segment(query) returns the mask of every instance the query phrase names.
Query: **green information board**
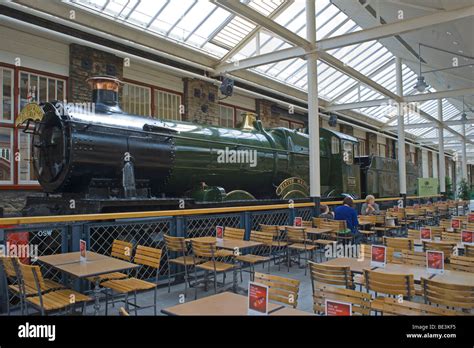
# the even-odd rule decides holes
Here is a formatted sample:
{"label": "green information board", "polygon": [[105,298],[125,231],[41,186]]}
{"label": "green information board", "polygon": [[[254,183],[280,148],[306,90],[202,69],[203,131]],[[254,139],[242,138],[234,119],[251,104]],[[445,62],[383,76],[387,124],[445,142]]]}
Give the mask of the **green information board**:
{"label": "green information board", "polygon": [[439,182],[437,178],[418,178],[418,195],[420,196],[424,196],[437,195],[439,191]]}

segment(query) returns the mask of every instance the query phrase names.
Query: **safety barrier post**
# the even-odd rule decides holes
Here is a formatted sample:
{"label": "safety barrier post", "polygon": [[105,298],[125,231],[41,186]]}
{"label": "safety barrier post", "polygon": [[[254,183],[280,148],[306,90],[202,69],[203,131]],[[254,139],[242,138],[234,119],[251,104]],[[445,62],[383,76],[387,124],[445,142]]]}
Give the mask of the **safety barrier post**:
{"label": "safety barrier post", "polygon": [[252,226],[252,217],[251,212],[247,211],[248,212],[243,212],[241,215],[240,227],[244,229],[245,229],[245,240],[249,240]]}
{"label": "safety barrier post", "polygon": [[[70,225],[63,229],[62,244],[62,252],[75,252],[80,251],[80,240],[82,239],[86,241],[87,249],[91,248],[90,247],[90,242],[89,231],[91,230],[82,223],[77,223]],[[72,281],[72,285],[75,290],[82,292],[91,285],[85,282],[87,281],[82,281],[79,279],[75,279]],[[65,285],[69,283],[69,276],[63,272],[62,275],[62,281]],[[66,234],[66,238],[64,238],[64,233]],[[67,243],[65,246],[65,242]]]}
{"label": "safety barrier post", "polygon": [[296,216],[295,208],[294,207],[290,207],[289,209],[288,220],[289,218],[288,225],[291,226],[294,224],[294,220]]}

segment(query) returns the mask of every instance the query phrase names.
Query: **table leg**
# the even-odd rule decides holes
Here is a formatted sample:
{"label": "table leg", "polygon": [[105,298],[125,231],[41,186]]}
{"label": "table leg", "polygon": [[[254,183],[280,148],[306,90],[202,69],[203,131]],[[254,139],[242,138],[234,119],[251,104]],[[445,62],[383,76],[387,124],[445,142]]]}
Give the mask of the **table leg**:
{"label": "table leg", "polygon": [[94,304],[94,315],[99,315],[100,307],[100,300],[99,302],[100,296],[100,292],[101,294],[100,287],[100,278],[96,278],[98,279],[95,279],[94,294],[95,301]]}

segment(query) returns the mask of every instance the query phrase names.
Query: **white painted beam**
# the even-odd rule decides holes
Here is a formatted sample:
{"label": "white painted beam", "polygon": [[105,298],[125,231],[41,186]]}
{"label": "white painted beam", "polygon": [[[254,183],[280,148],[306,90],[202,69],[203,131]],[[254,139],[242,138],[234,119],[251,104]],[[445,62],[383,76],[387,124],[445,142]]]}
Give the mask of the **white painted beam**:
{"label": "white painted beam", "polygon": [[447,11],[442,11],[432,14],[399,21],[392,23],[381,25],[371,28],[318,41],[317,46],[317,50],[328,50],[360,43],[384,38],[405,33],[416,30],[472,16],[474,16],[474,6],[468,6],[468,7]]}
{"label": "white painted beam", "polygon": [[309,49],[313,48],[309,41],[300,36],[269,18],[256,11],[252,8],[238,1],[232,0],[210,0],[210,1],[232,13],[247,19],[258,25],[264,27],[284,40],[302,48]]}

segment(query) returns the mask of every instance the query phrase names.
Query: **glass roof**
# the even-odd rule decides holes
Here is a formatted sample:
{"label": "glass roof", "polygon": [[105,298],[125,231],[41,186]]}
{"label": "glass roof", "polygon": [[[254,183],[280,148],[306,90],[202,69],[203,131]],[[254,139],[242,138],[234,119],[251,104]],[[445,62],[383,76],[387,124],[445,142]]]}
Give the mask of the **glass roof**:
{"label": "glass roof", "polygon": [[[68,0],[66,2],[123,23],[190,46],[219,59],[223,62],[239,60],[261,54],[272,52],[293,46],[265,29],[206,0]],[[371,41],[327,51],[332,55],[344,63],[372,79],[392,92],[396,91],[395,61],[393,54],[377,41]],[[318,90],[321,98],[335,104],[342,104],[384,98],[381,94],[318,60]],[[305,1],[279,0],[241,0],[241,2],[302,37],[306,36]],[[357,31],[363,29],[328,0],[317,0],[316,7],[317,40]],[[307,91],[307,77],[306,60],[298,58],[283,61],[256,67],[250,70],[302,90]],[[396,125],[397,119],[392,106],[386,105],[358,109],[359,112],[388,125]],[[403,88],[405,94],[415,94],[416,73],[404,64],[403,69]],[[424,128],[406,129],[410,134],[425,138],[433,138],[437,136],[437,130],[430,127]],[[443,100],[444,110],[443,120],[458,118],[460,113],[448,100]],[[420,109],[437,118],[437,102],[432,100],[421,104]],[[415,112],[409,111],[405,117],[406,124],[429,122]],[[462,126],[452,126],[453,130],[461,132]],[[432,87],[427,92],[435,92]]]}

